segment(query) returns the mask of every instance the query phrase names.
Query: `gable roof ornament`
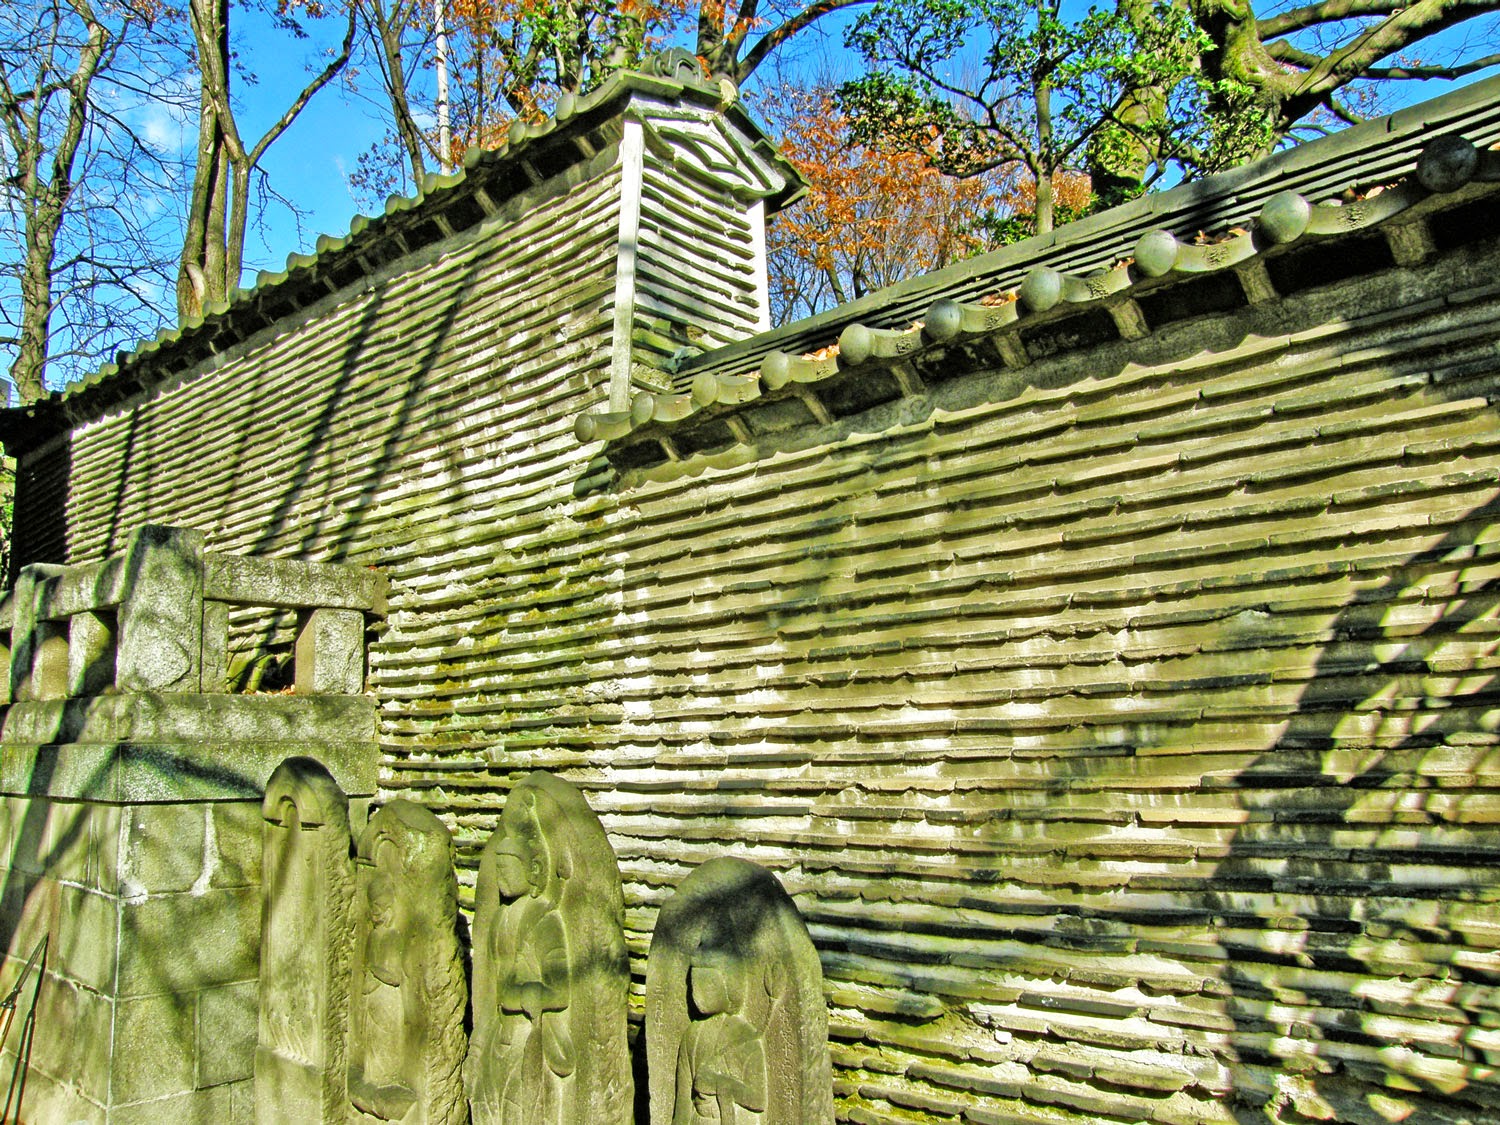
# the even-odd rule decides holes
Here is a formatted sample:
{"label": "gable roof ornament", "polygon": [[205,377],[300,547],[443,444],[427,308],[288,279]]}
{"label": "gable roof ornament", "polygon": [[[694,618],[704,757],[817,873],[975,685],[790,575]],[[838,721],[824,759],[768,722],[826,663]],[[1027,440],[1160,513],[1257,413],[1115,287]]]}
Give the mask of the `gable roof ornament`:
{"label": "gable roof ornament", "polygon": [[[982,341],[1010,368],[1030,363],[1021,327],[1094,309],[1111,320],[1120,339],[1136,339],[1152,331],[1135,298],[1175,281],[1219,272],[1232,273],[1251,304],[1278,296],[1262,261],[1305,239],[1323,240],[1381,228],[1397,265],[1430,249],[1418,231],[1423,215],[1446,205],[1436,199],[1475,184],[1500,183],[1500,153],[1488,147],[1500,139],[1499,79],[1492,80],[1225,174],[1142,199],[1054,232],[893,287],[847,306],[688,361],[670,393],[641,392],[622,410],[581,415],[574,430],[580,441],[605,440],[609,459],[624,470],[690,457],[691,453],[747,440],[757,427],[739,418],[787,398],[829,393],[880,368],[897,394],[922,394],[923,382],[909,360]],[[1321,202],[1369,180],[1375,163],[1380,180],[1363,192],[1347,191],[1337,202]],[[1159,225],[1174,212],[1195,221],[1185,229]],[[1088,269],[1073,264],[1099,258],[1102,247],[1110,257]],[[814,418],[837,413],[815,403],[808,408]],[[1218,238],[1204,238],[1204,229],[1226,231]],[[1327,155],[1325,168],[1315,162],[1319,149]],[[1411,220],[1391,221],[1418,208]]]}

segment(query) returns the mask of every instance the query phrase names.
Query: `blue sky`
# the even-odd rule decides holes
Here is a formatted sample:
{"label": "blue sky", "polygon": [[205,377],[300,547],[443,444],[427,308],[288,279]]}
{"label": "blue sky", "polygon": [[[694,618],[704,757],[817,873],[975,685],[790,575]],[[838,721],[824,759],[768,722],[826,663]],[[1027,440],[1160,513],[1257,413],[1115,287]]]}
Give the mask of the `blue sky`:
{"label": "blue sky", "polygon": [[[261,161],[272,191],[294,202],[299,214],[276,202],[254,210],[246,242],[246,284],[253,284],[257,269],[281,270],[288,253],[309,251],[320,233],[342,235],[361,206],[348,180],[360,155],[382,136],[385,126],[380,110],[378,84],[357,76],[370,91],[362,95],[338,80],[320,92]],[[320,53],[338,40],[342,27],[313,27],[313,39],[299,41],[250,6],[235,6],[233,43],[239,70],[255,80],[237,79],[237,108],[243,140],[252,145],[324,62]],[[842,45],[842,25],[850,17],[840,14],[798,37],[761,71],[836,81],[855,72],[857,63]],[[138,128],[162,147],[192,157],[197,124],[186,115],[139,106],[130,113]],[[168,191],[159,198],[140,199],[143,212],[155,210],[164,224],[171,224],[171,208],[184,205]],[[1421,100],[1451,88],[1447,83],[1410,83],[1402,90],[1404,102]],[[1488,27],[1476,34],[1478,20],[1449,34],[1482,39],[1492,34],[1497,20],[1487,17]],[[165,291],[153,295],[158,306],[168,314],[175,303],[168,283]],[[184,74],[180,86],[191,102],[193,75]],[[50,374],[54,385],[66,375],[56,369]],[[367,200],[365,210],[379,210],[380,202]]]}

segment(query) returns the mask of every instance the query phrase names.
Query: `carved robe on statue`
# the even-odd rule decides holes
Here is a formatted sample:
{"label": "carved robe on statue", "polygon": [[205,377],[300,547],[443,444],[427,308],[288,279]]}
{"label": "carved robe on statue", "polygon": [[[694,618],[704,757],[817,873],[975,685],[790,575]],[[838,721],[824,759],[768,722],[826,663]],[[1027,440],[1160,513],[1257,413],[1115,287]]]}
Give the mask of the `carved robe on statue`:
{"label": "carved robe on statue", "polygon": [[466,1117],[458,1071],[464,1055],[463,1022],[466,993],[456,930],[456,889],[451,840],[445,827],[427,809],[398,799],[373,815],[360,843],[358,906],[361,920],[357,931],[350,1017],[348,1093],[355,1121],[387,1121],[410,1125],[457,1125]]}
{"label": "carved robe on statue", "polygon": [[630,1122],[632,1096],[625,1036],[625,1000],[629,980],[623,936],[623,902],[616,863],[597,819],[574,788],[548,775],[534,774],[520,782],[508,799],[501,823],[484,850],[477,883],[474,937],[474,1027],[464,1072],[473,1125],[603,1125]]}
{"label": "carved robe on statue", "polygon": [[651,1125],[833,1125],[831,1069],[827,1045],[827,1018],[820,963],[799,912],[774,875],[749,861],[721,856],[694,869],[659,912],[648,957],[646,1030],[651,1089]]}

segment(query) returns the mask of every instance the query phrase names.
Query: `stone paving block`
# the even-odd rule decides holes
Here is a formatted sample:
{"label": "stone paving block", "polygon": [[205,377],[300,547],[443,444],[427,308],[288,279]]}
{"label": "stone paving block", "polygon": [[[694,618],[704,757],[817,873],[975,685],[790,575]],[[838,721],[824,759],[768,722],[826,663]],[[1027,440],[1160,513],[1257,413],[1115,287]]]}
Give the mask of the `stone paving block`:
{"label": "stone paving block", "polygon": [[230,1087],[224,1086],[122,1105],[118,1104],[110,1110],[109,1125],[223,1125],[231,1119],[234,1103],[234,1095]]}
{"label": "stone paving block", "polygon": [[97,804],[92,806],[90,825],[92,834],[91,848],[93,860],[91,886],[108,894],[119,894],[121,885],[119,863],[122,836],[130,811],[119,805],[111,804]]}
{"label": "stone paving block", "polygon": [[[111,1102],[117,1106],[194,1091],[197,1067],[196,1000],[190,993],[132,997],[118,1000],[116,1006]],[[156,1116],[156,1122],[174,1121],[173,1116]]]}
{"label": "stone paving block", "polygon": [[12,813],[10,849],[7,853],[10,869],[32,875],[41,875],[44,869],[43,860],[45,843],[46,823],[50,801],[43,797],[18,797]]}
{"label": "stone paving block", "polygon": [[262,819],[259,802],[216,802],[211,807],[214,842],[216,853],[210,876],[210,885],[216,887],[254,887],[260,885],[262,876]]}
{"label": "stone paving block", "polygon": [[138,805],[128,810],[120,853],[121,893],[131,896],[192,890],[205,876],[205,833],[210,813],[206,804],[178,804]]}
{"label": "stone paving block", "polygon": [[111,990],[114,986],[120,905],[118,899],[83,887],[61,885],[58,889],[58,909],[59,925],[49,950],[49,968],[86,987],[103,992]]}
{"label": "stone paving block", "polygon": [[[108,1098],[112,1003],[107,998],[48,972],[36,997],[36,1017],[31,1056],[31,1070],[46,1074],[98,1104],[104,1104]],[[9,1047],[18,1046],[22,1021],[30,1009],[35,979],[32,975],[23,988]]]}
{"label": "stone paving block", "polygon": [[41,841],[40,863],[46,874],[59,881],[87,885],[92,881],[93,861],[92,806],[80,803],[52,801],[48,803]]}
{"label": "stone paving block", "polygon": [[59,886],[48,877],[16,876],[15,893],[10,895],[0,904],[5,916],[0,918],[0,924],[6,928],[11,954],[25,959],[44,936],[55,935],[57,931]]}
{"label": "stone paving block", "polygon": [[253,1079],[257,1033],[259,987],[256,981],[205,989],[198,994],[198,1087],[203,1088]]}
{"label": "stone paving block", "polygon": [[[107,1120],[105,1106],[86,1099],[75,1085],[65,1078],[56,1078],[33,1068],[28,1074],[22,1102],[23,1121],[40,1123],[65,1123],[69,1125],[106,1125]],[[7,1086],[15,1064],[15,1057],[8,1048],[0,1057],[0,1074]]]}

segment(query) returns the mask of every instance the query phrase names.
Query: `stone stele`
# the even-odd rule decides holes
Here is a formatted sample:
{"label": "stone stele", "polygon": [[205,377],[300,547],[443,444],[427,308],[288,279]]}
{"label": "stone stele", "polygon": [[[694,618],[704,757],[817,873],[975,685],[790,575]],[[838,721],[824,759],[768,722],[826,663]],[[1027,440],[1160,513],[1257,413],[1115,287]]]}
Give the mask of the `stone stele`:
{"label": "stone stele", "polygon": [[467,1117],[460,1072],[465,1051],[464,1020],[466,989],[457,931],[457,893],[452,842],[446,827],[429,811],[408,801],[394,800],[373,815],[361,839],[358,859],[348,1060],[348,1096],[354,1110],[351,1121],[396,1121],[406,1125],[460,1125]]}
{"label": "stone stele", "polygon": [[775,876],[752,862],[723,856],[694,869],[660,911],[650,947],[647,970],[646,1024],[652,1125],[832,1125],[832,1086],[821,965],[799,912]]}
{"label": "stone stele", "polygon": [[627,1043],[628,958],[623,933],[623,898],[617,862],[600,822],[576,788],[550,775],[534,772],[511,789],[499,825],[484,849],[478,874],[473,939],[473,1033],[464,1073],[473,1125],[631,1125],[633,1090]]}
{"label": "stone stele", "polygon": [[309,758],[292,758],[277,768],[268,782],[263,804],[263,893],[258,1042],[255,1067],[256,1121],[262,1125],[278,1125],[283,1122],[332,1123],[345,1121],[345,1039],[348,1009],[351,901],[354,893],[348,799],[325,768]]}

